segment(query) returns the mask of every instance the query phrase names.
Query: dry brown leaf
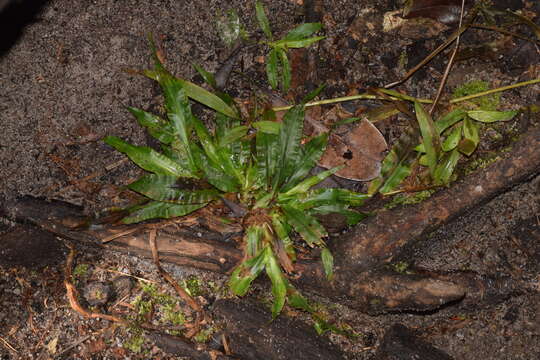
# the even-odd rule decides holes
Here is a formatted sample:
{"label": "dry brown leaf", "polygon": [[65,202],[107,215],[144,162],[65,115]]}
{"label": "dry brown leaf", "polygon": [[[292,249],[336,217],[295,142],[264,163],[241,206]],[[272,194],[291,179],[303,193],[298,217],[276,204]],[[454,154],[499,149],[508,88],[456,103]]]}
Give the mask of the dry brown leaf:
{"label": "dry brown leaf", "polygon": [[384,157],[384,153],[387,148],[387,144],[384,138],[377,128],[369,121],[364,118],[350,131],[342,135],[335,135],[331,136],[326,150],[319,162],[320,166],[327,168],[343,165],[346,166],[335,174],[346,179],[360,181],[369,181],[379,176],[381,168],[381,162]]}

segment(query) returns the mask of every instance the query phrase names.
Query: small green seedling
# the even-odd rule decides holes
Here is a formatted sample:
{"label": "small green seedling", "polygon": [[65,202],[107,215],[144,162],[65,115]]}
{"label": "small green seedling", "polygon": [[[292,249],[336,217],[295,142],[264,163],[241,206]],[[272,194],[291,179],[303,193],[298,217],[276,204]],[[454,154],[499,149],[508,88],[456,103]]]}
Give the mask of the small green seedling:
{"label": "small green seedling", "polygon": [[[105,142],[125,154],[140,167],[149,172],[127,187],[149,198],[147,203],[128,209],[129,215],[123,219],[124,223],[134,223],[151,219],[180,217],[217,201],[233,202],[244,210],[242,222],[245,228],[244,243],[244,260],[232,273],[229,284],[233,293],[241,296],[247,293],[253,281],[264,271],[271,280],[274,300],[272,312],[275,317],[280,313],[287,299],[294,305],[305,308],[306,301],[289,282],[285,274],[294,272],[295,250],[292,234],[296,233],[311,247],[320,247],[322,263],[327,276],[331,279],[333,272],[333,258],[325,243],[328,233],[315,217],[320,214],[338,213],[344,215],[350,224],[355,224],[365,216],[349,208],[362,204],[369,196],[339,188],[311,189],[316,185],[340,169],[334,168],[309,177],[310,172],[325,149],[328,136],[324,134],[308,139],[303,138],[304,104],[296,105],[284,115],[282,123],[276,122],[274,113],[269,109],[252,123],[242,120],[234,103],[228,95],[221,93],[214,94],[188,81],[175,77],[164,68],[154,49],[155,69],[144,71],[144,75],[158,82],[165,96],[166,119],[137,108],[128,108],[142,126],[146,127],[150,135],[161,143],[161,153],[149,147],[132,145],[117,137],[111,136],[105,138]],[[190,99],[205,105],[214,112],[214,125],[212,131],[192,113]],[[179,185],[184,178],[200,185],[200,190],[185,190]],[[318,94],[307,96],[305,102]]]}
{"label": "small green seedling", "polygon": [[318,23],[305,23],[300,25],[286,34],[285,38],[278,40],[274,39],[262,2],[256,1],[256,13],[257,19],[262,30],[267,39],[266,43],[270,49],[266,61],[266,70],[268,81],[273,89],[277,89],[280,83],[283,92],[287,92],[290,86],[292,77],[290,63],[287,56],[287,50],[290,48],[304,48],[323,39],[323,36],[311,36],[322,28],[322,24]]}
{"label": "small green seedling", "polygon": [[[420,103],[415,100],[415,109],[419,130],[411,129],[406,133],[402,137],[385,158],[382,164],[381,176],[371,182],[369,190],[371,194],[378,192],[385,194],[392,192],[411,173],[412,167],[417,160],[420,165],[428,168],[433,185],[445,185],[450,182],[457,164],[462,155],[469,156],[475,151],[480,140],[479,129],[479,124],[511,120],[517,115],[518,111],[498,111],[493,109],[498,105],[498,96],[490,95],[473,100],[468,106],[457,107],[434,122],[431,117]],[[455,94],[461,96],[487,90],[484,82],[475,82],[459,91]]]}

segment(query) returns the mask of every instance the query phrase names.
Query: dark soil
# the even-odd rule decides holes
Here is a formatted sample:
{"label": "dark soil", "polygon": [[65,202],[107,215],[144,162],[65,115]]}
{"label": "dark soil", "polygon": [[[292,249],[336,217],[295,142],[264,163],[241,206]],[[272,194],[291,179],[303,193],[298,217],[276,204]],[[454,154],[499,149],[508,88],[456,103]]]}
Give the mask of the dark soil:
{"label": "dark soil", "polygon": [[[141,170],[123,160],[123,156],[99,140],[113,134],[140,145],[149,142],[145,134],[126,110],[125,105],[155,110],[161,100],[157,86],[145,78],[125,73],[123,69],[141,69],[151,66],[146,34],[153,33],[165,51],[169,70],[186,79],[195,79],[194,62],[214,72],[232,51],[220,41],[214,25],[216,14],[235,8],[254,40],[262,36],[256,27],[253,1],[119,1],[75,2],[56,0],[48,3],[33,24],[28,25],[16,43],[0,59],[0,124],[0,199],[11,200],[26,195],[57,199],[83,206],[89,215],[111,206],[124,206],[132,199],[121,187],[139,175]],[[351,359],[373,359],[387,329],[398,322],[414,330],[418,337],[456,359],[540,359],[540,236],[540,177],[535,177],[452,222],[402,254],[399,261],[429,270],[472,270],[482,274],[503,275],[528,284],[528,288],[470,308],[458,302],[431,314],[405,313],[369,316],[318,298],[322,311],[358,336],[329,335],[329,340]],[[3,219],[0,225],[0,359],[173,359],[148,340],[137,350],[137,330],[114,327],[105,321],[83,319],[70,308],[63,283],[63,262],[67,253],[62,240]],[[400,9],[398,2],[388,0],[360,1],[326,1],[323,17],[327,38],[320,43],[318,79],[328,85],[322,97],[345,96],[352,90],[384,85],[396,80],[439,45],[456,26],[430,22],[391,29],[383,27]],[[452,67],[446,92],[469,80],[484,80],[497,87],[540,77],[538,45],[496,33],[481,30],[467,32],[462,41],[471,54]],[[158,282],[159,291],[172,294],[158,276],[151,262],[127,255],[88,249],[77,256],[77,264],[87,264],[87,269],[78,273],[76,285],[82,291],[91,280],[109,284],[122,273]],[[488,128],[475,155],[459,168],[462,177],[485,157],[507,148],[519,134],[540,123],[537,113],[522,113],[516,120]],[[439,56],[399,88],[412,96],[434,98],[448,56]],[[228,83],[235,95],[247,93],[246,77],[264,85],[264,65],[257,61],[264,51],[258,47],[246,49]],[[198,298],[209,310],[216,299],[230,296],[222,289],[227,277],[185,268],[166,266],[176,279],[196,278],[202,284]],[[302,7],[294,1],[265,1],[274,33],[280,35],[304,20]],[[539,86],[535,85],[503,92],[500,109],[516,109],[539,102]],[[391,145],[409,124],[399,116],[376,124]],[[139,286],[124,298],[115,294],[115,304],[101,310],[127,314],[136,296],[146,296]],[[538,23],[539,2],[525,1],[504,1],[496,6],[522,10]],[[371,108],[374,103],[365,101],[343,105],[352,111]],[[264,303],[268,301],[264,281],[252,294]],[[523,25],[512,29],[531,39],[535,35]],[[492,48],[481,47],[489,43],[498,45]]]}

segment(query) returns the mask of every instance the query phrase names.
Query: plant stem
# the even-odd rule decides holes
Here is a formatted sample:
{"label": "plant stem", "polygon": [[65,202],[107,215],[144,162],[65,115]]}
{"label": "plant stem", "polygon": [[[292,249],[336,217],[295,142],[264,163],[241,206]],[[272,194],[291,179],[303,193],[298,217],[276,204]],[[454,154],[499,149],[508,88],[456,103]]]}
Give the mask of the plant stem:
{"label": "plant stem", "polygon": [[[382,91],[380,92],[391,94],[389,97],[383,97],[364,93],[355,95],[322,100],[306,103],[304,107],[309,107],[343,102],[362,99],[383,100],[400,100],[416,101],[422,103],[433,103],[433,101],[429,99],[416,98],[403,94],[396,95],[396,93],[381,88],[376,90]],[[540,83],[540,78],[531,80],[493,89],[478,93],[450,100],[449,103],[452,104],[495,93],[529,85]],[[287,106],[275,107],[271,109],[276,112],[288,110],[294,106],[292,104]]]}
{"label": "plant stem", "polygon": [[[343,102],[362,99],[383,100],[388,100],[388,98],[378,96],[364,93],[365,94],[360,94],[348,96],[329,99],[322,100],[306,103],[304,107],[309,107]],[[405,100],[418,101],[422,103],[431,103],[432,101],[428,99],[418,99],[402,94],[401,98]],[[277,107],[272,108],[275,112],[288,110],[294,106],[292,104],[287,106]],[[389,98],[393,100],[398,100],[398,98],[394,96]]]}
{"label": "plant stem", "polygon": [[460,102],[487,95],[498,92],[504,91],[515,88],[534,84],[539,83],[540,83],[540,78],[536,79],[535,79],[506,86],[493,89],[474,94],[453,99],[448,102],[452,104]]}

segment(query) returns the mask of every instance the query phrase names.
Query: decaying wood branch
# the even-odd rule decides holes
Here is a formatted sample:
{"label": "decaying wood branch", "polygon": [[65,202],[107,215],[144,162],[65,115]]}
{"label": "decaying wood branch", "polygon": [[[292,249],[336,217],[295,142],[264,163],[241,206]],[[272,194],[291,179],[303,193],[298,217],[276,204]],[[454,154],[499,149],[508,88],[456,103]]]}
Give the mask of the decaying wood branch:
{"label": "decaying wood branch", "polygon": [[453,219],[476,206],[486,202],[510,187],[540,173],[540,126],[532,129],[517,142],[505,158],[492,164],[486,168],[472,174],[448,188],[435,194],[429,199],[416,205],[380,211],[376,216],[369,218],[354,228],[338,241],[334,242],[334,254],[337,264],[336,273],[366,271],[381,263],[389,262],[404,246],[417,239],[428,234],[438,227],[449,222]]}
{"label": "decaying wood branch", "polygon": [[[451,188],[441,191],[422,203],[414,206],[383,211],[352,229],[349,233],[335,242],[334,255],[336,262],[335,278],[331,283],[326,280],[319,262],[304,262],[297,265],[299,287],[309,289],[370,313],[405,310],[431,310],[475,292],[479,288],[488,288],[493,279],[474,275],[422,273],[412,274],[401,274],[390,271],[384,267],[406,245],[428,234],[434,229],[497,195],[506,189],[538,173],[540,168],[540,127],[529,130],[502,159],[456,183]],[[91,226],[85,229],[77,229],[86,220],[80,216],[80,210],[55,202],[50,203],[25,197],[17,202],[4,204],[0,209],[0,215],[32,223],[60,236],[115,250],[126,251],[151,258],[146,229],[120,237],[109,244],[102,244],[99,240],[130,229],[126,226]],[[178,223],[174,232],[163,229],[156,238],[160,252],[160,259],[182,265],[224,273],[229,272],[241,259],[241,252],[234,241],[229,240],[232,234],[240,230],[236,227],[201,220],[185,228]],[[501,284],[492,289],[505,289],[504,279]]]}
{"label": "decaying wood branch", "polygon": [[225,327],[224,331],[230,341],[231,353],[236,354],[242,354],[243,358],[252,359],[284,360],[289,359],[318,359],[331,360],[344,359],[342,352],[325,338],[318,335],[313,328],[300,321],[283,316],[278,317],[272,321],[270,312],[263,308],[248,301],[236,301],[223,299],[217,301],[214,305],[214,314],[223,320]]}
{"label": "decaying wood branch", "polygon": [[[129,253],[151,259],[152,255],[148,240],[148,230],[142,226],[139,231],[130,231],[140,225],[122,225],[118,226],[102,225],[83,226],[89,222],[88,217],[84,216],[81,208],[64,202],[52,201],[29,197],[24,197],[16,201],[4,204],[0,208],[0,216],[5,216],[20,222],[30,223],[59,236],[89,245]],[[157,233],[156,242],[159,249],[159,258],[163,261],[210,271],[222,273],[227,273],[238,263],[242,256],[241,252],[231,238],[241,230],[238,226],[213,223],[211,217],[200,216],[197,223],[188,220],[189,227],[178,226],[174,232],[163,229]],[[129,233],[106,244],[102,244],[102,240],[125,232]]]}

